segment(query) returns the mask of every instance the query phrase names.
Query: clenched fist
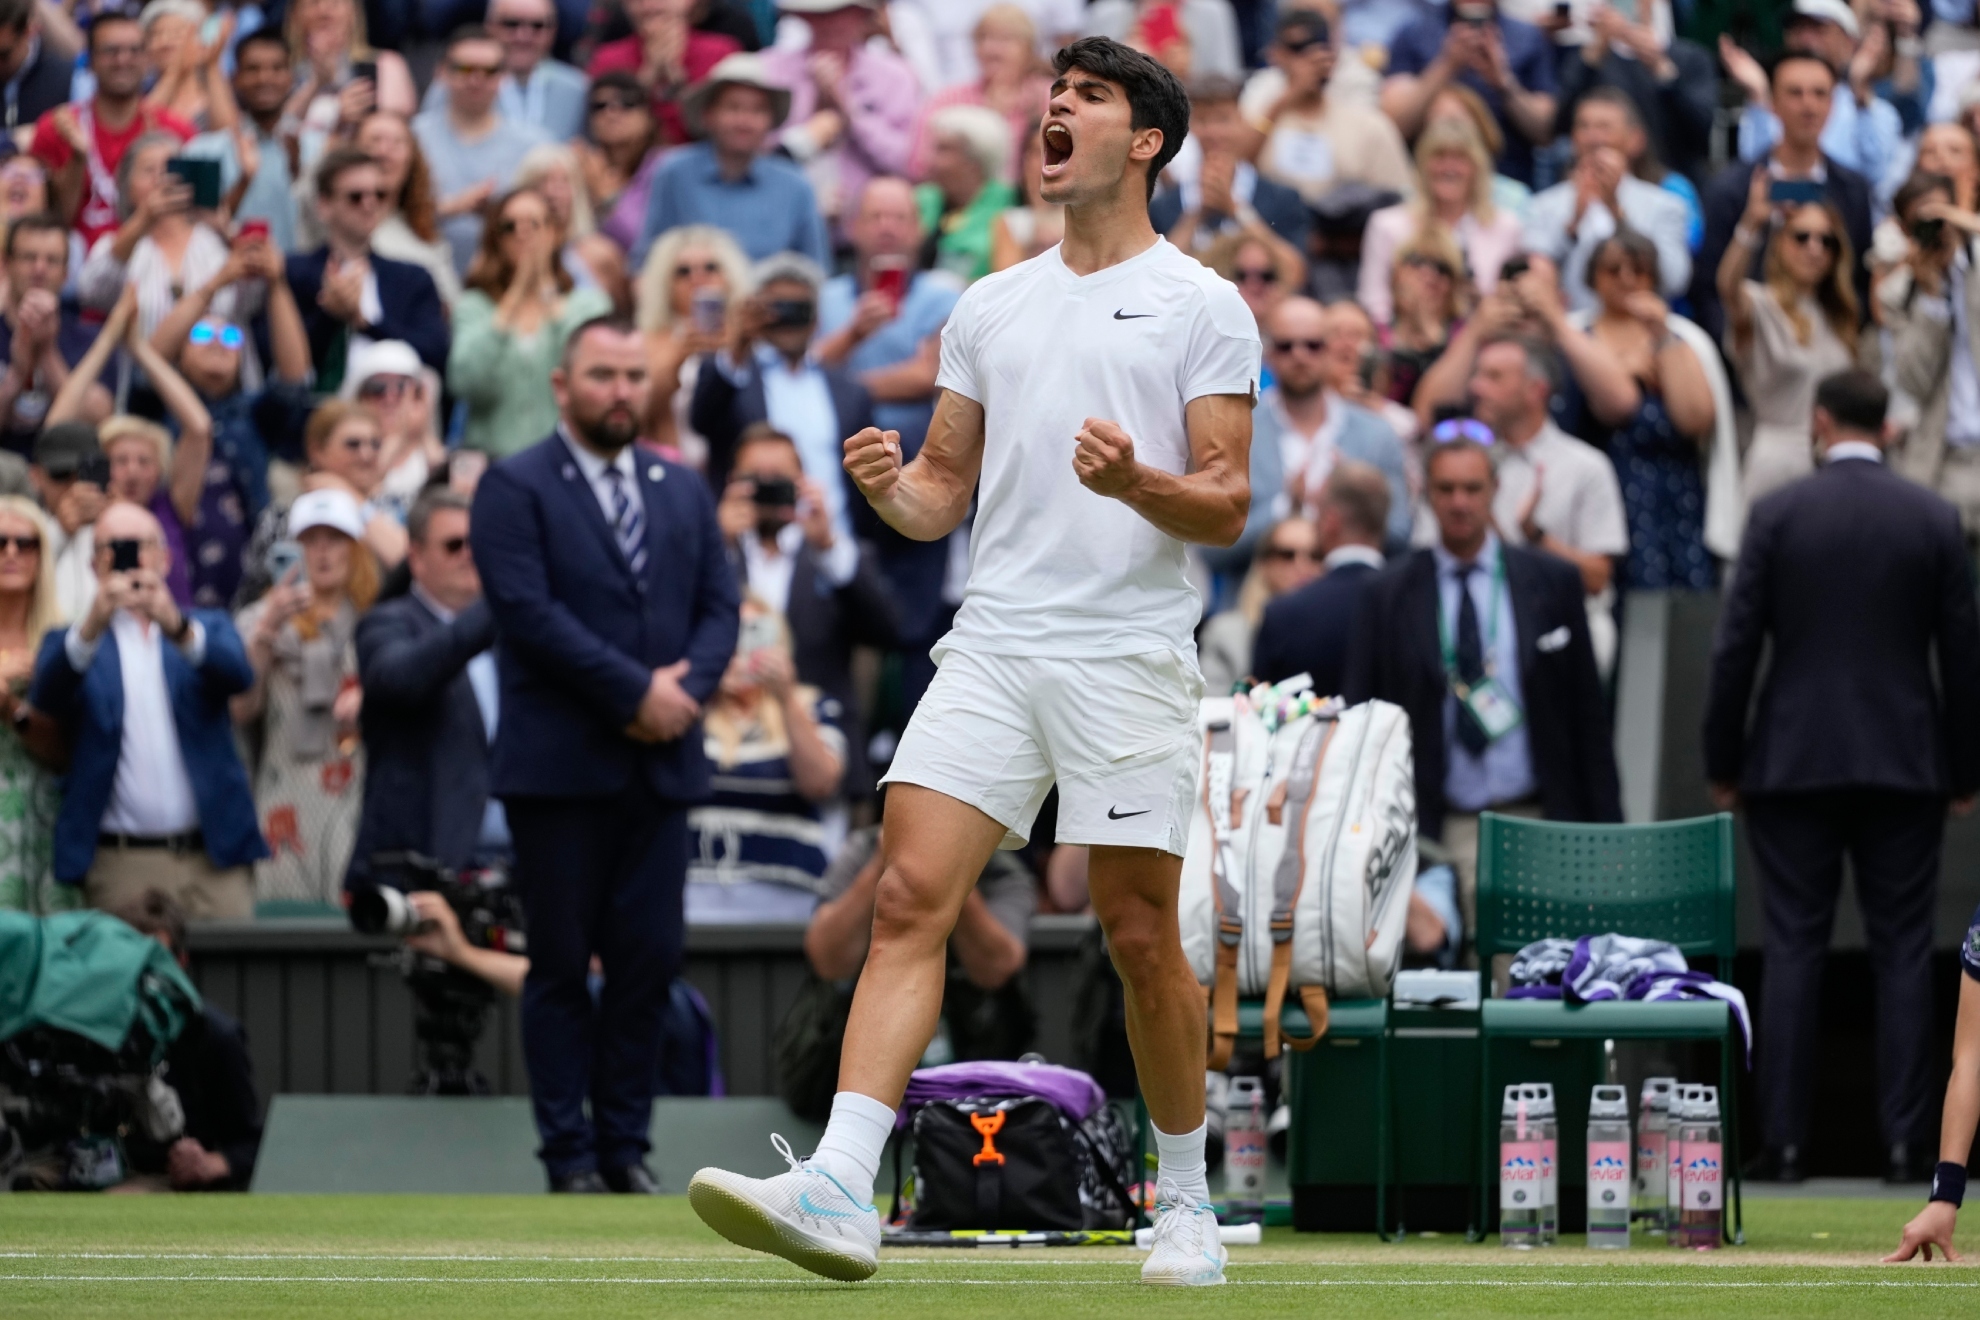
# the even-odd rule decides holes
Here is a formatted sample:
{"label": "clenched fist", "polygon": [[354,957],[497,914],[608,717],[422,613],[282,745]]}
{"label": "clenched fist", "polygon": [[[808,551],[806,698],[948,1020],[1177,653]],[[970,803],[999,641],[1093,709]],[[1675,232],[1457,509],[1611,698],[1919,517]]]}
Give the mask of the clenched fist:
{"label": "clenched fist", "polygon": [[891,496],[900,478],[902,464],[899,432],[867,427],[845,441],[843,467],[861,493],[870,503],[879,504]]}
{"label": "clenched fist", "polygon": [[1080,482],[1095,493],[1110,497],[1118,497],[1126,493],[1134,483],[1137,469],[1132,441],[1118,424],[1108,420],[1088,418],[1077,435],[1073,466]]}

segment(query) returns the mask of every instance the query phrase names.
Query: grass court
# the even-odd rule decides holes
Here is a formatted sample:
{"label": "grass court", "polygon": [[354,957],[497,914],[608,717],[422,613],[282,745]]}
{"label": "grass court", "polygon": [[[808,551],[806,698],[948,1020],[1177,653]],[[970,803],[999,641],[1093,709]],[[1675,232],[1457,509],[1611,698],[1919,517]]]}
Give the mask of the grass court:
{"label": "grass court", "polygon": [[[1553,1250],[1522,1254],[1445,1236],[1384,1245],[1369,1235],[1312,1235],[1269,1229],[1261,1246],[1232,1249],[1229,1286],[1216,1292],[1144,1288],[1136,1282],[1140,1253],[1120,1248],[883,1251],[881,1273],[865,1285],[830,1284],[777,1260],[744,1254],[705,1230],[682,1198],[247,1196],[131,1197],[19,1195],[0,1197],[0,1314],[7,1317],[464,1316],[478,1320],[556,1314],[579,1316],[871,1317],[879,1306],[896,1315],[1036,1320],[1091,1316],[1547,1316],[1836,1317],[1980,1315],[1980,1267],[1878,1265],[1916,1205],[1912,1200],[1813,1199],[1747,1200],[1747,1247],[1683,1254],[1652,1239],[1626,1253],[1591,1253],[1574,1237]],[[1980,1255],[1980,1234],[1968,1233],[1960,1247]]]}

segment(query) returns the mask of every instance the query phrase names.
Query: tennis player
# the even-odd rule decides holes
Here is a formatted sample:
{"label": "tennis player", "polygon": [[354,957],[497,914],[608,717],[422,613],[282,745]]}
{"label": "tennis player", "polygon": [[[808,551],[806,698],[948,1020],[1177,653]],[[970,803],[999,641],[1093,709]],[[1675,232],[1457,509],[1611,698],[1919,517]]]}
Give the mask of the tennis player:
{"label": "tennis player", "polygon": [[1157,175],[1183,143],[1190,108],[1180,82],[1156,61],[1108,38],[1085,38],[1061,50],[1044,127],[1041,196],[1067,205],[1064,242],[1034,259],[979,281],[962,296],[943,333],[937,410],[920,454],[904,465],[897,432],[867,429],[845,441],[845,470],[885,522],[916,540],[947,537],[976,503],[970,575],[955,626],[933,652],[939,667],[886,774],[884,857],[869,954],[853,1000],[831,1121],[814,1155],[767,1181],[704,1168],[689,1193],[702,1219],[728,1239],[838,1279],[865,1279],[877,1269],[880,1229],[871,1188],[908,1078],[935,1031],[943,994],[947,940],[976,878],[996,848],[1021,846],[1050,787],[1059,786],[1057,841],[1090,846],[1090,896],[1125,988],[1127,1028],[1159,1150],[1158,1219],[1144,1282],[1190,1285],[1222,1284],[1225,1256],[1209,1200],[1204,1157],[1205,1008],[1179,940],[1178,885],[1200,754],[1195,714],[1202,689],[1192,638],[1201,603],[1185,576],[1185,543],[1232,544],[1249,511],[1248,454],[1261,351],[1253,318],[1233,287],[1155,234],[1146,209]]}

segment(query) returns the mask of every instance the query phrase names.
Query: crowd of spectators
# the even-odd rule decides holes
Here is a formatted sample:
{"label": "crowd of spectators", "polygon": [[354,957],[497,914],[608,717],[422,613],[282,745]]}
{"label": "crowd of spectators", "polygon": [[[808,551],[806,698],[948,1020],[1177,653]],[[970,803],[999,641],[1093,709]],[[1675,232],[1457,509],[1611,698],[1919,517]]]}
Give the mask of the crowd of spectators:
{"label": "crowd of spectators", "polygon": [[[1051,51],[1078,34],[1113,35],[1161,59],[1189,88],[1191,134],[1153,188],[1155,229],[1235,285],[1256,317],[1266,363],[1251,449],[1252,517],[1236,547],[1191,553],[1206,605],[1201,659],[1212,690],[1307,672],[1325,689],[1397,701],[1414,720],[1421,830],[1455,870],[1459,900],[1411,921],[1414,954],[1448,962],[1462,948],[1479,810],[1617,819],[1610,709],[1627,591],[1716,591],[1734,570],[1748,507],[1816,469],[1817,383],[1859,365],[1893,389],[1890,467],[1955,504],[1969,545],[1980,532],[1980,148],[1980,40],[1970,6],[1897,0],[1784,0],[1733,32],[1707,7],[1648,0],[1554,7],[1504,0],[610,0],[605,3],[155,0],[139,9],[0,0],[0,254],[0,902],[40,911],[162,894],[195,919],[336,902],[377,851],[417,848],[457,867],[503,857],[513,842],[488,767],[503,712],[493,656],[508,640],[481,599],[469,522],[481,478],[558,427],[552,376],[579,326],[620,317],[645,345],[638,444],[702,477],[742,605],[736,654],[696,711],[714,781],[688,821],[687,921],[819,920],[832,928],[806,945],[825,981],[856,968],[870,888],[874,781],[922,690],[969,573],[970,527],[928,544],[881,526],[841,473],[841,440],[877,423],[913,458],[931,422],[942,328],[963,288],[1050,249],[1064,222],[1036,193]],[[1023,957],[1025,903],[997,898],[956,940],[967,983],[996,992]],[[1045,909],[1079,907],[1081,858],[1052,858],[1049,834],[1021,855]],[[1438,676],[1493,680],[1526,720],[1493,738]]]}

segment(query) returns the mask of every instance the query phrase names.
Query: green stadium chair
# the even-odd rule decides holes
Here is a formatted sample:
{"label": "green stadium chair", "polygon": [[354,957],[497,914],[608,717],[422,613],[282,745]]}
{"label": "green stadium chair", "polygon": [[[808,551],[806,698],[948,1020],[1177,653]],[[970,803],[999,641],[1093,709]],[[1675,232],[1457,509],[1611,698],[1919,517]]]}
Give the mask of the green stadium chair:
{"label": "green stadium chair", "polygon": [[[1377,1056],[1376,1230],[1379,1236],[1387,1237],[1387,1192],[1393,1169],[1388,1056],[1389,1002],[1385,999],[1329,1000],[1326,1039],[1363,1039],[1373,1041]],[[1239,1001],[1239,1040],[1263,1040],[1265,1015],[1263,999]],[[1311,1033],[1311,1022],[1300,1003],[1288,1001],[1281,1011],[1281,1039],[1303,1039]],[[1297,1167],[1293,1157],[1299,1142],[1324,1139],[1324,1134],[1312,1131],[1297,1121],[1298,1109],[1294,1109],[1294,1124],[1288,1133],[1288,1165]],[[1289,1062],[1293,1054],[1288,1048],[1281,1056]],[[1281,1078],[1291,1075],[1288,1067]]]}
{"label": "green stadium chair", "polygon": [[1733,817],[1729,814],[1642,825],[1599,825],[1533,821],[1486,812],[1480,817],[1475,942],[1481,981],[1481,1062],[1478,1233],[1489,1227],[1501,1086],[1493,1074],[1493,1041],[1579,1039],[1716,1040],[1720,1047],[1723,1140],[1734,1215],[1725,1233],[1729,1242],[1743,1243],[1736,1077],[1743,1052],[1730,1006],[1717,1000],[1572,1004],[1554,1000],[1494,999],[1492,960],[1537,940],[1610,932],[1669,941],[1689,958],[1711,955],[1721,980],[1730,977],[1735,948]]}

